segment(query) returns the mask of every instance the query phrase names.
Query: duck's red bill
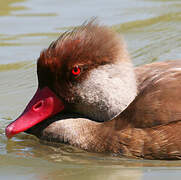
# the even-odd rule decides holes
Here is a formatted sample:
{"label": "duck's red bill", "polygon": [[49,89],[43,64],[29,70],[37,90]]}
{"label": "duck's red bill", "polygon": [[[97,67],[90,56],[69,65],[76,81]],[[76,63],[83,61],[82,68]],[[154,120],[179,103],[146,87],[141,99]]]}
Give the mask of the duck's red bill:
{"label": "duck's red bill", "polygon": [[33,97],[27,106],[24,111],[17,119],[7,126],[5,130],[6,134],[7,137],[10,138],[16,134],[25,131],[30,128],[44,120],[56,114],[64,109],[64,105],[62,101],[55,95],[53,91],[52,91],[47,87],[46,87],[42,89],[38,89]]}

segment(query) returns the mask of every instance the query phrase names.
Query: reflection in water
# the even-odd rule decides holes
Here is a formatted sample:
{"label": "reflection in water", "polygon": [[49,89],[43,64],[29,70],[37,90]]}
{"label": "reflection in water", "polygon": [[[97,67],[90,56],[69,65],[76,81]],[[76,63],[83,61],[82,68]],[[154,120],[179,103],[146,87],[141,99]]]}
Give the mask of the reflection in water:
{"label": "reflection in water", "polygon": [[[0,118],[8,119],[12,119],[16,117],[20,112],[21,114],[22,110],[28,101],[32,96],[37,86],[36,71],[36,66],[31,62],[24,62],[22,63],[13,64],[5,65],[0,65]],[[5,122],[8,123],[7,119]]]}
{"label": "reflection in water", "polygon": [[[40,144],[38,140],[32,136],[22,134],[8,141],[6,148],[8,155],[0,155],[1,160],[0,163],[0,167],[5,166],[12,165],[7,169],[11,170],[11,166],[12,167],[16,166],[18,168],[12,171],[16,174],[18,178],[21,174],[21,176],[26,177],[26,175],[30,176],[39,180],[51,179],[56,180],[64,180],[83,179],[97,180],[101,179],[110,180],[114,179],[116,180],[121,178],[123,180],[139,180],[142,175],[141,170],[134,168],[127,168],[133,163],[125,163],[128,161],[102,155],[101,154],[87,153],[80,150],[63,145],[59,148],[55,146],[50,146],[46,144]],[[18,167],[23,167],[23,173],[20,172]],[[10,175],[7,173],[5,176],[7,179]],[[1,171],[0,169],[0,174],[2,174]],[[12,174],[10,176],[12,179]],[[128,167],[125,167],[127,164]]]}
{"label": "reflection in water", "polygon": [[26,61],[25,62],[21,62],[20,64],[20,62],[16,63],[6,64],[0,64],[0,72],[5,71],[17,70],[18,69],[25,68],[29,67],[27,68],[31,67],[29,66],[30,62]]}
{"label": "reflection in water", "polygon": [[142,174],[140,170],[136,169],[120,169],[118,166],[117,168],[113,167],[96,167],[83,166],[85,167],[75,168],[68,168],[56,170],[50,173],[45,174],[45,172],[43,175],[39,175],[38,178],[41,180],[47,179],[62,180],[75,180],[76,177],[81,177],[78,179],[83,180],[102,180],[100,179],[109,180],[141,180]]}
{"label": "reflection in water", "polygon": [[[87,179],[93,180],[94,179],[100,180],[99,179],[111,180],[114,179],[133,180],[137,180],[146,179],[151,180],[153,175],[157,177],[158,180],[160,176],[164,179],[168,177],[163,173],[166,172],[166,168],[160,168],[165,166],[169,166],[172,171],[176,171],[178,176],[181,174],[178,167],[181,167],[181,163],[178,161],[160,161],[140,160],[136,160],[123,158],[100,154],[84,152],[78,149],[73,148],[65,145],[61,145],[58,148],[55,143],[54,147],[47,144],[38,143],[40,142],[32,136],[22,134],[18,135],[19,136],[8,141],[6,148],[8,155],[0,155],[1,160],[0,163],[0,170],[2,166],[8,166],[10,163],[12,167],[17,167],[13,172],[19,172],[19,167],[24,167],[23,170],[24,176],[32,174],[35,179],[40,180],[48,179],[61,180],[59,179],[68,180],[78,179],[82,180]],[[178,170],[174,169],[176,165]],[[146,167],[141,169],[140,167]]]}
{"label": "reflection in water", "polygon": [[149,160],[135,159],[131,159],[125,158],[111,154],[93,153],[84,151],[80,149],[68,145],[57,143],[53,143],[42,141],[38,141],[40,140],[35,137],[24,133],[21,133],[11,139],[6,142],[6,141],[4,136],[4,143],[5,141],[6,143],[5,149],[8,154],[13,154],[17,156],[28,158],[40,158],[46,160],[50,162],[58,163],[59,164],[60,162],[65,163],[71,163],[74,165],[85,165],[106,166],[110,166],[110,164],[113,166],[119,166],[120,170],[121,168],[130,167],[128,168],[135,167],[155,167],[166,166],[173,167],[178,166],[176,167],[181,167],[181,162],[179,161],[166,161],[154,160],[156,161]]}
{"label": "reflection in water", "polygon": [[[181,38],[180,34],[181,24],[181,10],[180,12],[174,13],[169,13],[165,15],[145,20],[132,22],[130,23],[126,23],[122,25],[118,25],[114,26],[115,30],[119,32],[125,33],[125,37],[128,43],[129,50],[136,65],[141,64],[150,63],[156,61],[160,61],[172,59],[177,59],[181,58],[180,54],[181,50]],[[141,28],[141,33],[140,31]]]}
{"label": "reflection in water", "polygon": [[10,15],[12,11],[16,11],[25,9],[26,8],[22,6],[18,6],[16,5],[15,7],[14,3],[23,2],[26,0],[1,0],[0,3],[0,16],[3,16]]}
{"label": "reflection in water", "polygon": [[50,146],[39,143],[37,139],[31,136],[27,135],[19,135],[18,139],[14,138],[8,141],[6,148],[8,154],[8,161],[1,161],[0,166],[1,168],[1,164],[5,165],[10,163],[11,165],[15,165],[18,167],[24,165],[24,174],[29,173],[29,167],[37,179],[41,180],[48,179],[61,180],[68,179],[72,180],[77,178],[82,180],[87,179],[97,180],[101,179],[110,180],[115,179],[131,180],[135,180],[139,179],[142,175],[141,170],[132,168],[124,168],[126,160],[123,160],[123,165],[116,165],[120,163],[117,158],[113,158],[97,154],[83,152],[83,151],[62,145],[60,149],[54,146]]}

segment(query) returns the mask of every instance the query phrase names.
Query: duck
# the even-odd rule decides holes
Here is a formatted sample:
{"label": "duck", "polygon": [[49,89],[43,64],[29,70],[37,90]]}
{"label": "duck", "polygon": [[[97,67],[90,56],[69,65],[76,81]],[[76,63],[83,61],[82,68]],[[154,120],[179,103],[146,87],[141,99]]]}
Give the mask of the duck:
{"label": "duck", "polygon": [[87,151],[99,153],[109,153],[120,156],[131,158],[154,159],[161,159],[172,160],[181,159],[181,64],[181,60],[173,60],[148,64],[134,67],[132,63],[125,43],[122,37],[107,26],[101,25],[93,20],[79,26],[60,35],[58,39],[52,42],[48,48],[42,51],[37,61],[38,88],[35,94],[21,115],[7,126],[5,130],[6,136],[10,138],[21,132],[25,132],[33,135],[45,141],[68,144]]}

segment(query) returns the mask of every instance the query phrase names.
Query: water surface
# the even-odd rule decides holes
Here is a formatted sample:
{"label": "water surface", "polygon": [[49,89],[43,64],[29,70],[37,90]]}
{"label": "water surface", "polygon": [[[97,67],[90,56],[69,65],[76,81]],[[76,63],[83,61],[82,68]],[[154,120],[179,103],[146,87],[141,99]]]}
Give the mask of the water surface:
{"label": "water surface", "polygon": [[40,180],[49,179],[81,179],[107,179],[140,180],[163,179],[167,180],[172,178],[177,179],[181,178],[181,161],[158,161],[132,160],[118,157],[114,157],[104,154],[89,153],[76,149],[62,145],[60,146],[47,144],[39,142],[35,137],[22,133],[8,141],[5,136],[4,131],[5,126],[21,113],[25,106],[31,98],[37,87],[36,66],[36,60],[41,50],[49,45],[51,41],[56,39],[61,32],[71,27],[79,25],[86,20],[94,16],[98,16],[101,23],[105,24],[111,27],[116,31],[124,36],[127,42],[129,51],[135,65],[171,59],[181,59],[181,4],[180,0],[103,0],[87,1],[81,0],[77,1],[53,0],[0,0],[0,179],[15,179],[19,180],[30,179]]}

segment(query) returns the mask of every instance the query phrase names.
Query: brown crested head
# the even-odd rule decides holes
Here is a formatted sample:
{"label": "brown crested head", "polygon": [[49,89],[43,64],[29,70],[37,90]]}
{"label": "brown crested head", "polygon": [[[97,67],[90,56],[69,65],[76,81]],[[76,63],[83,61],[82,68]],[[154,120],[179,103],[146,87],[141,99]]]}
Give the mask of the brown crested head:
{"label": "brown crested head", "polygon": [[82,71],[81,72],[81,77],[76,79],[81,79],[84,72],[84,75],[91,69],[97,66],[107,64],[115,63],[118,61],[127,61],[129,60],[127,51],[126,50],[125,45],[119,35],[109,28],[105,26],[100,25],[94,20],[91,21],[64,33],[46,49],[42,52],[38,60],[37,68],[40,87],[46,85],[53,87],[54,80],[58,80],[60,76],[70,80],[72,75],[72,69],[76,67],[80,67]]}
{"label": "brown crested head", "polygon": [[[85,109],[85,114],[89,116],[87,113],[93,114],[87,109],[92,109],[92,111],[99,108],[102,113],[108,110],[115,102],[119,107],[114,113],[110,112],[109,118],[116,114],[119,111],[126,107],[126,106],[135,95],[136,88],[132,88],[132,84],[127,86],[125,82],[132,83],[128,77],[130,76],[135,81],[127,50],[121,37],[110,28],[98,24],[94,19],[82,25],[64,33],[46,49],[41,54],[38,60],[37,66],[37,70],[39,83],[39,87],[42,88],[46,86],[56,93],[56,95],[62,99],[64,103],[69,105],[68,107],[77,112],[82,111],[82,107],[77,107],[81,104]],[[123,92],[120,88],[120,95],[121,97],[117,99],[108,93],[112,92],[121,86],[123,86]],[[128,98],[124,98],[129,88],[135,90]],[[121,106],[118,101],[122,101],[124,101]],[[76,108],[71,106],[76,104]],[[123,64],[127,64],[124,67]],[[100,114],[100,113],[94,112]]]}
{"label": "brown crested head", "polygon": [[26,130],[52,116],[64,110],[98,121],[105,121],[109,120],[126,108],[127,105],[135,98],[136,92],[136,83],[133,69],[124,44],[118,34],[117,34],[107,27],[100,25],[93,20],[78,27],[64,33],[46,49],[41,54],[38,60],[37,67],[39,86],[35,94],[25,109],[21,116],[12,123],[6,128],[6,134],[9,138],[18,133]]}

